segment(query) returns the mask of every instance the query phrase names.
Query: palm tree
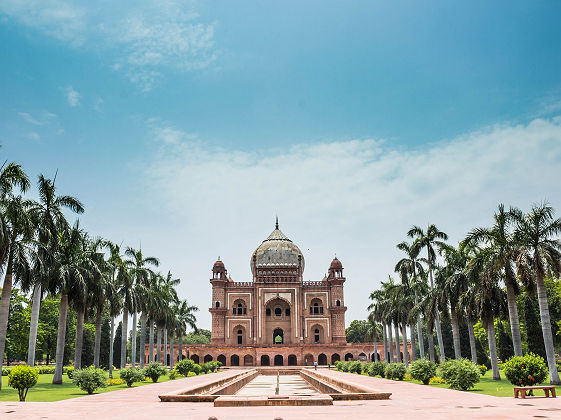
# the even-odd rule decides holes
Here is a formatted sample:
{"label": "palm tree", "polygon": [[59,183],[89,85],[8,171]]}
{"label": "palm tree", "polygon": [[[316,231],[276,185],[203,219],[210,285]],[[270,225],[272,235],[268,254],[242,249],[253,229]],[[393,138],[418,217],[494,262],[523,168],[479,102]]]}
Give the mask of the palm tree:
{"label": "palm tree", "polygon": [[368,316],[368,327],[366,331],[366,340],[372,340],[373,344],[374,354],[374,361],[379,360],[377,353],[378,353],[377,348],[377,342],[380,335],[379,328],[380,327],[374,318],[372,311]]}
{"label": "palm tree", "polygon": [[113,364],[114,357],[113,348],[115,325],[115,317],[119,315],[123,307],[122,295],[120,294],[119,279],[123,278],[119,274],[121,269],[126,271],[120,251],[120,246],[106,240],[105,245],[109,251],[109,256],[107,262],[109,273],[110,275],[107,284],[106,294],[109,307],[109,314],[111,319],[110,334],[109,371],[109,377],[112,378]]}
{"label": "palm tree", "polygon": [[470,260],[466,267],[465,272],[470,282],[470,285],[473,302],[475,303],[477,312],[485,327],[487,334],[493,377],[494,380],[500,380],[500,374],[498,366],[494,321],[495,316],[502,312],[506,312],[504,305],[506,301],[505,293],[497,284],[495,275],[496,273],[488,262],[493,258],[493,251],[486,248],[476,253]]}
{"label": "palm tree", "polygon": [[462,294],[467,290],[469,282],[464,272],[464,270],[469,260],[469,255],[465,244],[460,244],[458,248],[451,246],[447,246],[442,250],[446,264],[437,273],[437,283],[442,284],[442,288],[443,298],[449,302],[450,306],[450,315],[453,337],[454,354],[456,359],[462,358],[461,353],[460,333],[458,316],[461,312],[459,309],[459,301]]}
{"label": "palm tree", "polygon": [[385,305],[384,300],[385,298],[383,290],[374,290],[370,295],[370,299],[375,301],[367,307],[370,312],[368,318],[372,322],[380,322],[382,327],[383,350],[384,354],[384,361],[388,362],[388,349],[387,334],[387,330],[384,313],[385,309]]}
{"label": "palm tree", "polygon": [[522,345],[518,312],[516,300],[516,296],[519,292],[519,287],[516,278],[513,265],[518,251],[518,247],[515,241],[513,232],[509,228],[514,215],[520,211],[512,208],[510,212],[506,212],[503,204],[499,204],[498,210],[494,215],[494,225],[490,228],[477,228],[471,231],[466,237],[465,242],[473,246],[486,245],[488,248],[487,254],[489,257],[488,268],[495,279],[503,278],[506,288],[509,318],[515,356],[522,356]]}
{"label": "palm tree", "polygon": [[49,285],[51,293],[55,294],[60,293],[61,297],[59,311],[59,320],[58,325],[55,372],[52,383],[55,384],[62,384],[63,362],[69,295],[75,295],[80,293],[86,287],[86,277],[88,274],[83,263],[83,250],[82,246],[83,234],[79,227],[78,221],[73,227],[68,229],[64,229],[59,235],[58,245],[53,260],[54,264],[53,271],[53,278]]}
{"label": "palm tree", "polygon": [[[3,268],[9,258],[12,234],[10,230],[10,221],[6,219],[5,208],[11,198],[14,187],[23,193],[29,188],[29,181],[25,173],[20,165],[14,162],[8,163],[5,161],[0,168],[0,264]],[[4,349],[7,331],[7,327],[12,281],[12,275],[7,269],[3,285],[0,307],[0,367],[3,360]]]}
{"label": "palm tree", "polygon": [[[394,284],[390,276],[388,282],[381,282],[381,288],[371,293],[370,298],[375,302],[369,305],[368,310],[371,311],[373,319],[378,319],[382,323],[384,339],[384,359],[388,362],[393,362],[394,356],[393,337],[392,326],[394,315],[392,311],[391,302],[390,291]],[[388,358],[388,350],[389,352],[389,361]],[[388,331],[386,334],[386,327]]]}
{"label": "palm tree", "polygon": [[106,245],[106,241],[98,238],[90,243],[90,249],[98,272],[97,281],[93,282],[90,287],[90,300],[96,311],[94,347],[94,367],[99,368],[100,361],[101,339],[102,319],[106,306],[109,302],[109,297],[115,292],[113,283],[111,280],[111,268],[107,260],[105,260],[102,250]]}
{"label": "palm tree", "polygon": [[[414,288],[415,304],[418,304],[418,289],[421,285],[418,281],[419,278],[417,272],[421,277],[425,271],[418,257],[420,249],[415,243],[409,244],[405,241],[398,244],[397,248],[405,252],[406,256],[397,263],[395,267],[395,271],[401,274],[402,283],[407,282]],[[417,316],[417,336],[419,344],[419,349],[420,357],[424,359],[424,347],[421,322],[421,313],[419,312]],[[412,331],[412,352],[413,360],[415,360],[416,352],[414,342],[414,335]]]}
{"label": "palm tree", "polygon": [[417,316],[419,312],[422,312],[427,325],[427,331],[429,351],[429,358],[432,362],[436,360],[434,342],[434,329],[436,321],[436,316],[442,305],[442,294],[440,290],[433,287],[431,290],[424,294],[423,298],[412,310],[410,316]]}
{"label": "palm tree", "polygon": [[1,200],[2,223],[4,226],[6,235],[7,249],[6,261],[2,261],[2,265],[6,264],[5,271],[0,308],[0,366],[2,366],[7,332],[7,325],[13,280],[20,281],[25,287],[31,283],[32,272],[28,257],[34,251],[30,245],[34,230],[34,225],[29,213],[30,202],[22,199],[21,195],[17,197],[9,196]]}
{"label": "palm tree", "polygon": [[[134,279],[137,286],[137,296],[142,297],[145,295],[145,288],[149,286],[149,277],[154,274],[151,269],[146,266],[148,265],[159,266],[159,260],[154,257],[144,257],[141,250],[136,250],[128,246],[124,254],[130,258],[126,262],[129,267],[130,274]],[[141,317],[141,327],[140,346],[142,351],[145,343],[146,323],[146,308],[141,306],[145,299],[141,298],[136,301],[137,305],[133,306],[133,324],[131,350],[131,365],[135,368],[136,358],[136,342],[137,320],[137,313],[139,309],[142,310]],[[143,355],[140,359],[141,367],[145,364]]]}
{"label": "palm tree", "polygon": [[[104,262],[100,249],[102,245],[102,239],[90,240],[85,233],[82,238],[82,249],[81,262],[84,268],[84,280],[83,288],[75,288],[74,293],[75,299],[73,303],[77,312],[77,317],[75,341],[75,346],[74,369],[80,369],[83,344],[83,332],[85,317],[87,311],[97,299],[103,298],[103,277],[99,266]],[[101,315],[98,310],[99,326],[99,334],[101,329]]]}
{"label": "palm tree", "polygon": [[185,335],[187,326],[191,327],[195,332],[199,330],[196,325],[197,318],[193,313],[199,310],[198,307],[188,305],[187,301],[183,300],[177,304],[174,311],[178,322],[176,326],[175,333],[178,336],[180,361],[183,355],[182,349],[183,343],[183,335]]}
{"label": "palm tree", "polygon": [[56,246],[60,232],[68,227],[68,223],[63,213],[63,209],[67,209],[79,214],[84,213],[84,208],[79,200],[71,196],[57,196],[55,187],[56,175],[54,180],[47,179],[42,175],[38,176],[38,186],[39,199],[30,211],[37,222],[39,245],[35,262],[35,268],[37,280],[34,284],[28,350],[28,365],[34,366],[35,360],[35,353],[42,289],[48,286],[48,271],[53,265],[51,250]]}
{"label": "palm tree", "polygon": [[547,273],[558,277],[561,273],[561,242],[557,238],[561,231],[561,219],[554,219],[555,213],[553,208],[544,202],[543,204],[534,206],[529,214],[523,215],[520,211],[512,213],[516,222],[515,239],[520,248],[520,252],[517,262],[517,267],[520,274],[526,281],[534,284],[537,291],[543,337],[550,376],[550,384],[561,384],[556,365],[547,293],[544,280]]}
{"label": "palm tree", "polygon": [[128,314],[133,311],[136,306],[136,301],[137,297],[135,292],[134,283],[134,277],[131,275],[125,262],[122,260],[114,262],[120,264],[117,273],[117,280],[118,293],[121,297],[122,301],[122,312],[123,316],[122,323],[121,362],[121,368],[126,368],[126,355],[128,336]]}
{"label": "palm tree", "polygon": [[459,299],[458,305],[460,310],[465,314],[469,337],[471,357],[472,363],[477,364],[477,355],[475,338],[474,327],[474,320],[476,316],[476,297],[474,288],[470,288],[469,283],[468,286],[462,294]]}
{"label": "palm tree", "polygon": [[[446,245],[443,241],[448,240],[448,236],[437,228],[434,224],[428,226],[426,234],[423,229],[417,226],[413,226],[408,232],[408,236],[416,239],[415,246],[419,248],[419,251],[426,248],[427,252],[427,262],[431,289],[434,287],[433,270],[436,259],[436,255],[435,248],[440,249]],[[445,361],[445,353],[441,330],[439,313],[438,310],[435,314],[435,323],[441,359],[441,361]],[[431,341],[429,337],[429,343]]]}

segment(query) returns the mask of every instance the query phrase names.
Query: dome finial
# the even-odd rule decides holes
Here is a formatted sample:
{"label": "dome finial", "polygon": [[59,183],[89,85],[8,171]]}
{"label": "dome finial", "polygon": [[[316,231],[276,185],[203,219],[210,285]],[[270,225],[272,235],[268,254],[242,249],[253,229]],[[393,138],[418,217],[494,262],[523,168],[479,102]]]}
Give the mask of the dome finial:
{"label": "dome finial", "polygon": [[276,229],[278,230],[279,229],[278,216],[276,216],[275,230]]}

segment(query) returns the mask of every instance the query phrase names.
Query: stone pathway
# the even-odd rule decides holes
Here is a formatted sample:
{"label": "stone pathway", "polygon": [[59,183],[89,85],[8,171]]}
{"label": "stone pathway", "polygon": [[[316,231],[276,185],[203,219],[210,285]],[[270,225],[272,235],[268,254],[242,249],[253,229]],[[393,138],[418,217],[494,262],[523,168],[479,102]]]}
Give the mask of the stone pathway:
{"label": "stone pathway", "polygon": [[[271,420],[278,418],[285,420],[334,419],[364,420],[384,417],[391,420],[410,419],[452,419],[456,420],[471,419],[527,419],[542,418],[561,419],[561,398],[533,398],[524,400],[489,396],[426,386],[330,371],[328,375],[351,379],[380,391],[393,393],[390,400],[372,401],[336,401],[333,406],[301,407],[258,407],[228,408],[214,407],[212,403],[161,403],[157,396],[189,385],[208,380],[206,375],[95,395],[49,403],[31,402],[0,402],[0,419],[70,419],[74,420],[101,419],[168,420],[173,419],[192,420],[206,420],[213,415],[219,420],[244,420],[248,419]],[[214,374],[225,377],[239,372],[231,370]]]}

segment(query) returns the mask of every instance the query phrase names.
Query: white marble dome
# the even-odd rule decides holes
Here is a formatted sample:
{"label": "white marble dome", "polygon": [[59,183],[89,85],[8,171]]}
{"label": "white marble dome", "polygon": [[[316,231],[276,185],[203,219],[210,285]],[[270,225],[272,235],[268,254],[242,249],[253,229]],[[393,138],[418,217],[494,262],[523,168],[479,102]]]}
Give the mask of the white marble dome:
{"label": "white marble dome", "polygon": [[302,253],[298,247],[278,229],[278,221],[275,230],[271,233],[253,253],[250,262],[252,270],[254,272],[253,259],[255,255],[257,267],[265,267],[269,268],[278,267],[298,267],[299,261],[299,255],[301,258],[302,272],[304,268],[304,258]]}

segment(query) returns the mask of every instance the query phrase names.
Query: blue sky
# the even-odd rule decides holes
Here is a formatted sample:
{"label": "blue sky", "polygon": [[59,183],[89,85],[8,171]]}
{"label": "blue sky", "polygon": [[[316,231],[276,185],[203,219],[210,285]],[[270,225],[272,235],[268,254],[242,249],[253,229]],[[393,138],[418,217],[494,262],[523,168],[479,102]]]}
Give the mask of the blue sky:
{"label": "blue sky", "polygon": [[489,223],[494,208],[501,201],[525,208],[545,198],[561,210],[557,181],[561,159],[561,31],[559,2],[388,2],[368,1],[338,2],[172,1],[75,2],[56,0],[0,0],[0,140],[2,157],[22,163],[31,176],[58,173],[59,190],[81,197],[88,209],[81,222],[93,233],[136,246],[162,258],[163,266],[183,278],[182,295],[201,308],[201,325],[208,326],[209,287],[193,287],[206,279],[213,260],[220,254],[236,280],[248,280],[250,253],[271,230],[275,213],[279,215],[284,232],[301,246],[307,259],[307,279],[320,279],[335,252],[343,259],[349,279],[347,290],[348,321],[365,315],[366,292],[386,278],[399,254],[394,248],[410,225],[435,222],[456,241],[472,226]]}

